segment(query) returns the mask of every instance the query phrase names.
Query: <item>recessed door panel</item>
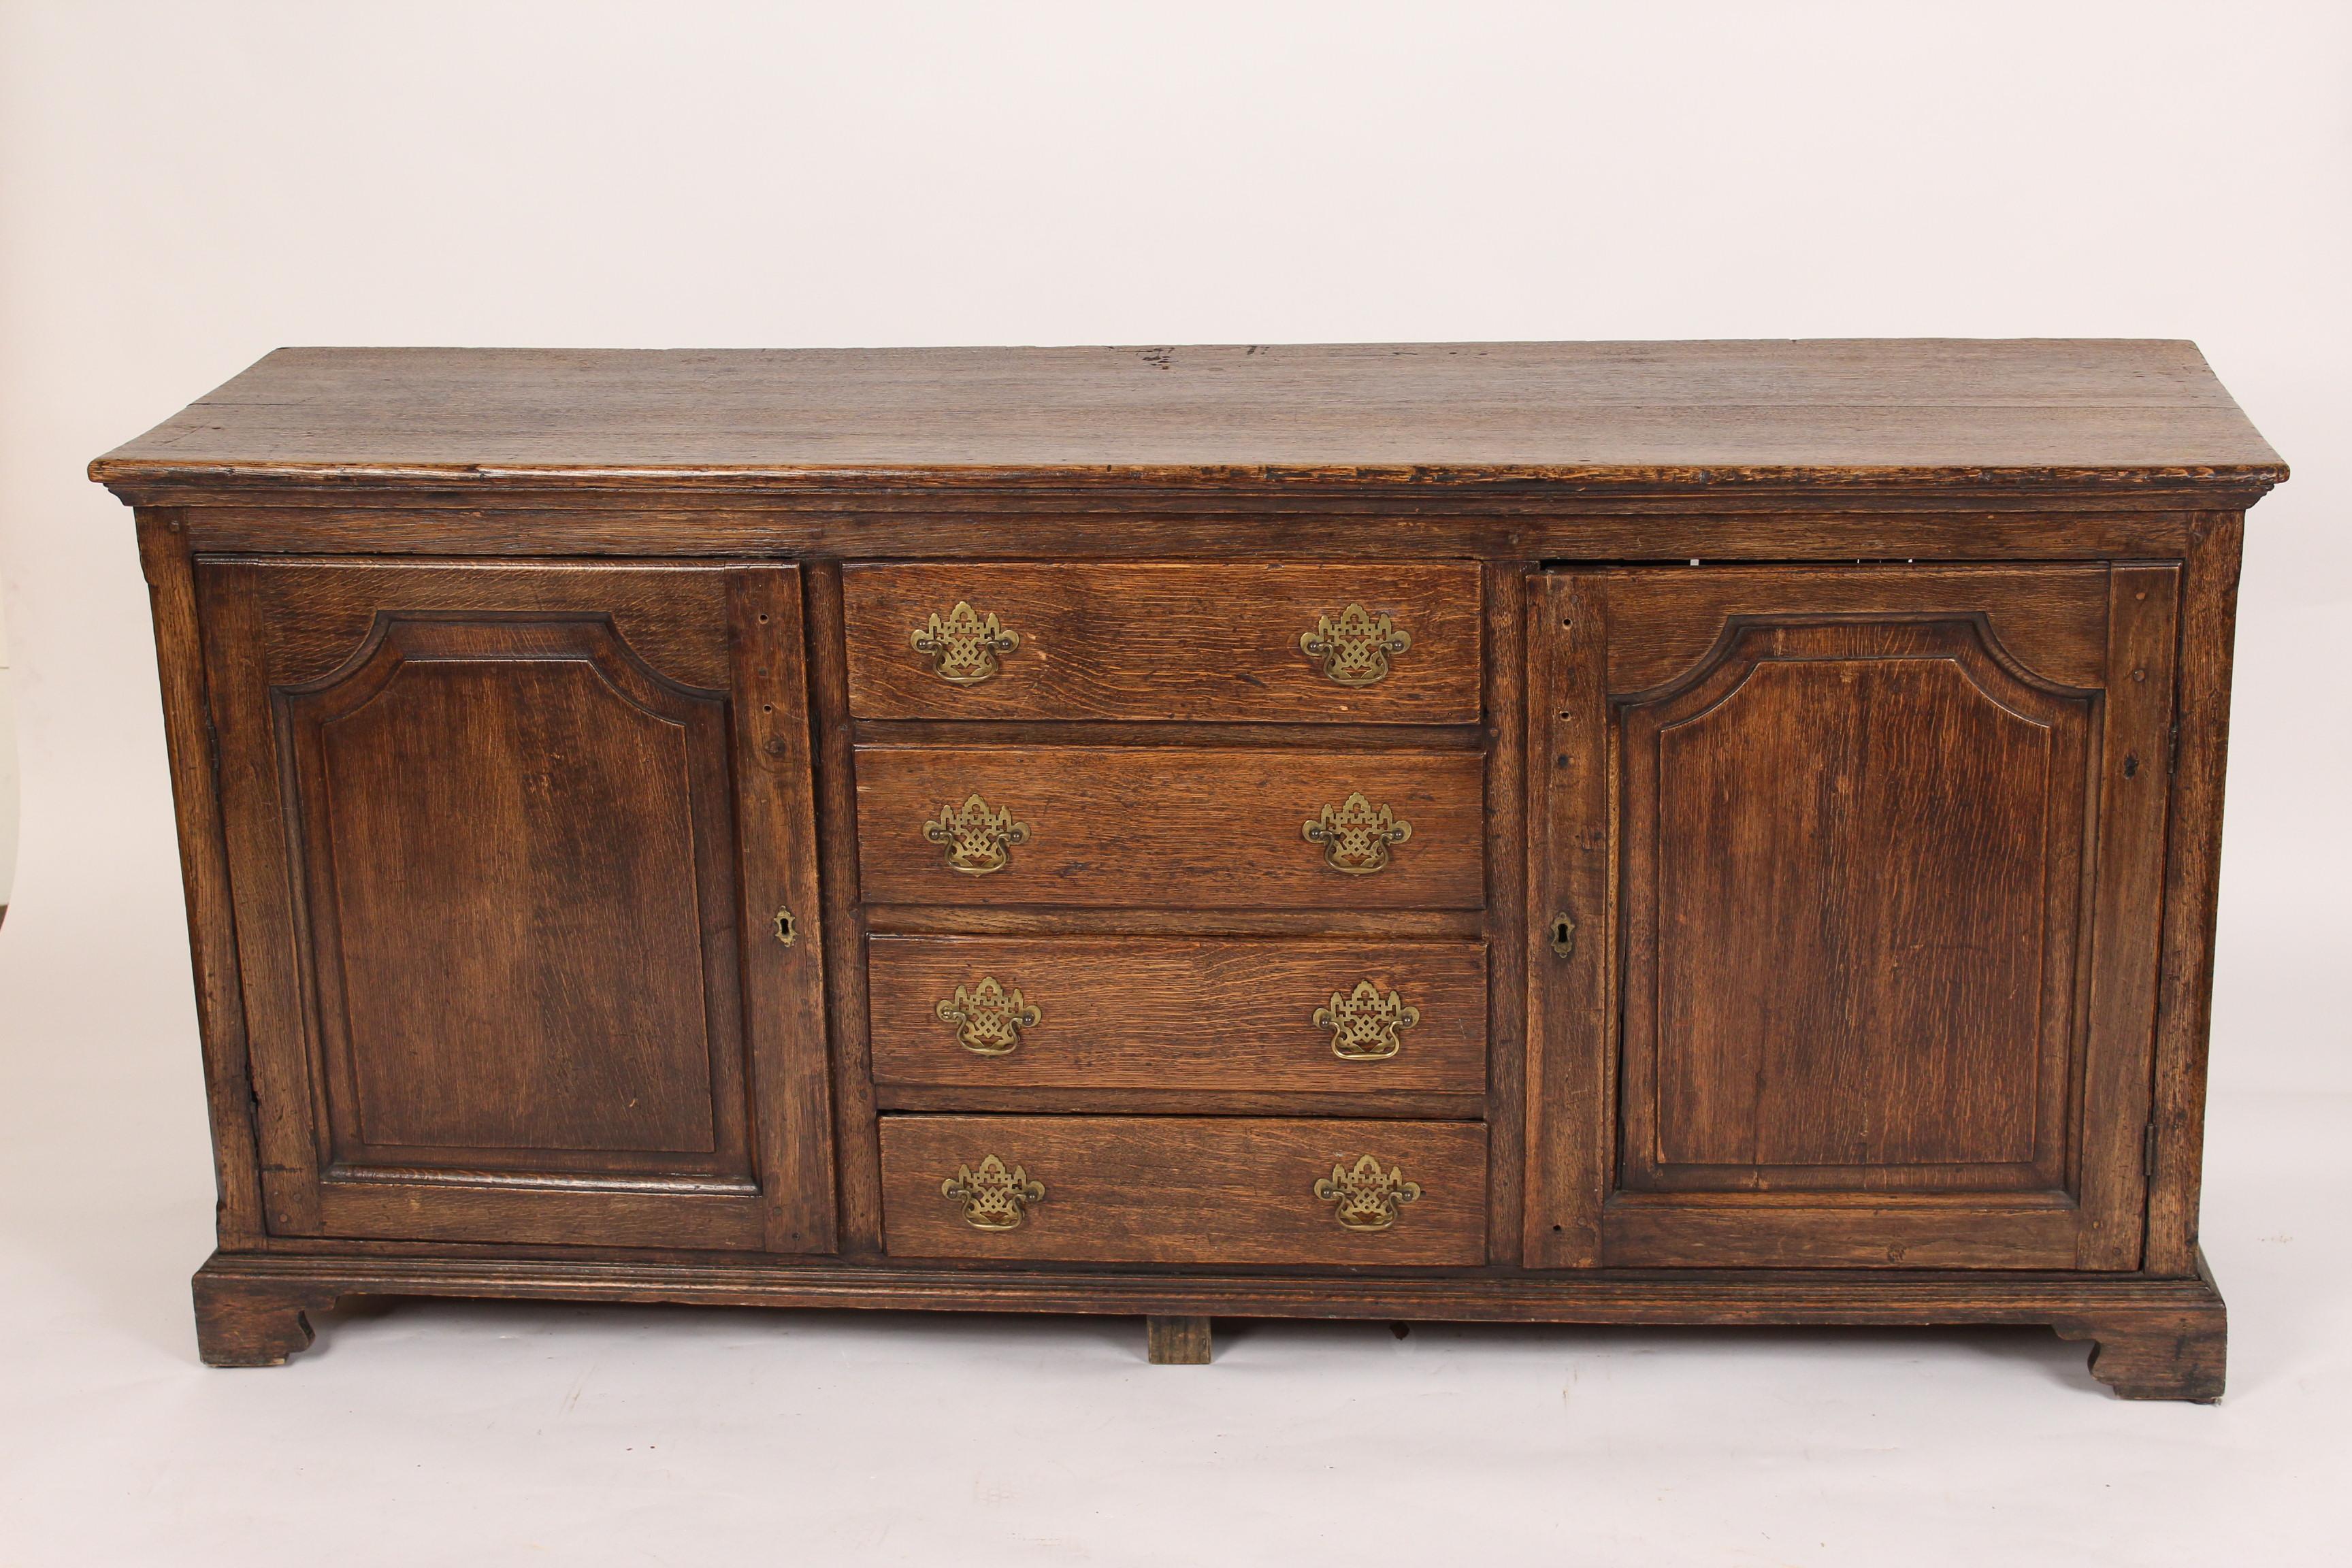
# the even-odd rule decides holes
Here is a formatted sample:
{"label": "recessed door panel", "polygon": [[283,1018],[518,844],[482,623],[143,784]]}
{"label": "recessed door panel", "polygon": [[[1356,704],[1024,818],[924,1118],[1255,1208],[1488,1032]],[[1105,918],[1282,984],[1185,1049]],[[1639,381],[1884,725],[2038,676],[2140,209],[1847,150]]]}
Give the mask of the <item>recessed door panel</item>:
{"label": "recessed door panel", "polygon": [[2081,826],[2093,700],[2043,692],[2003,671],[1971,622],[1746,626],[1686,686],[1658,699],[1620,705],[1625,783],[1627,954],[1622,1179],[1626,1188],[1727,1191],[2029,1187],[2058,1182],[2070,994],[2044,982],[2069,974],[2081,897]]}
{"label": "recessed door panel", "polygon": [[672,688],[635,662],[606,621],[589,618],[512,622],[391,619],[359,668],[281,701],[294,754],[315,930],[322,935],[320,1021],[339,1163],[542,1170],[549,1163],[746,1170],[737,1054],[712,1047],[737,1030],[727,899],[732,879],[723,697]]}

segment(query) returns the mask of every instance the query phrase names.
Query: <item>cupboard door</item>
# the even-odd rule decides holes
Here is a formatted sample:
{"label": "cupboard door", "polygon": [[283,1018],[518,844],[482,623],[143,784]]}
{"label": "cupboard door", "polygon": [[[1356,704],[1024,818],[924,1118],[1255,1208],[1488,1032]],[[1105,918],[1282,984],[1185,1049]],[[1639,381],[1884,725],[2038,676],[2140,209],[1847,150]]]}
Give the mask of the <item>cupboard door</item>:
{"label": "cupboard door", "polygon": [[1540,749],[1533,780],[1539,933],[1534,955],[1528,1258],[1542,1266],[1868,1266],[2128,1269],[2138,1265],[2171,702],[2177,568],[2105,566],[1634,569],[1549,574],[1531,644]]}
{"label": "cupboard door", "polygon": [[412,565],[215,559],[197,568],[231,860],[268,1226],[277,1235],[827,1252],[834,1245],[834,1205],[798,574],[787,566]]}

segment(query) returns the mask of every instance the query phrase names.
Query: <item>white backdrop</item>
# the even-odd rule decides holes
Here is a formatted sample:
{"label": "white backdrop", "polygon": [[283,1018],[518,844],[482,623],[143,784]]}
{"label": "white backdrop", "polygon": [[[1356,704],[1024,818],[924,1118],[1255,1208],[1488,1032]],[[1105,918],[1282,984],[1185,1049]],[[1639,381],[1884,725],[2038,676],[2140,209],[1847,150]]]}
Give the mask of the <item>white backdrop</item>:
{"label": "white backdrop", "polygon": [[[2334,0],[2112,4],[1139,5],[108,4],[0,0],[0,561],[22,726],[24,844],[0,963],[0,1215],[15,1316],[0,1344],[62,1357],[11,1416],[0,1478],[49,1499],[25,1561],[98,1560],[63,1546],[85,1531],[138,1558],[141,1480],[91,1479],[168,1427],[171,1468],[222,1440],[223,1398],[267,1432],[303,1396],[313,1438],[331,1446],[365,1393],[317,1391],[359,1352],[246,1381],[193,1373],[183,1278],[205,1251],[208,1171],[152,647],[128,515],[80,468],[278,344],[836,345],[1862,335],[2193,337],[2297,474],[2250,520],[2215,1025],[2216,1204],[2242,1190],[2243,1279],[2275,1281],[2289,1347],[2266,1363],[2241,1305],[2233,1401],[2344,1384],[2342,1275],[2310,1275],[2255,1184],[2229,1188],[2231,1149],[2315,1160],[2294,1175],[2339,1210],[2347,1187],[2351,738],[2340,653],[2351,633],[2352,8]],[[840,1551],[965,1539],[969,1563],[1056,1540],[1086,1560],[1197,1562],[1187,1530],[1236,1562],[1299,1522],[1276,1500],[1244,1536],[1217,1539],[1218,1510],[1173,1507],[1145,1543],[1093,1514],[995,1533],[845,1532]],[[1697,1561],[1798,1561],[1727,1517],[1622,1513],[1664,1480],[1611,1471],[1601,1536],[1529,1496],[1516,1543],[1553,1552],[1605,1539],[1650,1554],[1704,1539]],[[954,1378],[992,1337],[815,1319],[823,1351]],[[1990,1503],[1951,1513],[1933,1540],[1847,1534],[1855,1560],[2030,1560]],[[1712,1368],[1677,1394],[1704,1429],[1723,1357],[1798,1358],[1808,1387],[1871,1354],[1801,1338],[1777,1349],[1586,1336],[1594,1356],[1655,1342]],[[143,1415],[79,1446],[55,1434],[129,1367],[166,1390],[180,1427]],[[1467,1335],[1439,1358],[1473,1389],[1567,1341]],[[377,1377],[470,1364],[464,1308],[390,1318],[412,1336],[453,1324],[441,1359],[376,1346]],[[2073,1380],[2053,1388],[2036,1351],[2016,1420],[2120,1420]],[[613,1321],[516,1310],[489,1321],[594,1359]],[[2290,1529],[2321,1494],[2293,1489],[2292,1446],[2244,1459]],[[2153,1458],[2113,1530],[2187,1505]],[[1310,1531],[1292,1560],[1387,1533],[1377,1513]],[[960,1472],[944,1482],[983,1521],[1023,1512]],[[1841,1531],[1798,1510],[1806,1562],[1837,1558]],[[1313,1399],[1354,1398],[1350,1358],[1330,1354]],[[2116,1476],[2073,1475],[2062,1532]],[[1295,1342],[1270,1330],[1228,1357],[1236,1398],[1250,1358]],[[193,1487],[161,1494],[251,1547]],[[2177,1517],[2132,1562],[2206,1539]],[[656,1314],[632,1355],[696,1337]],[[373,1539],[413,1552],[427,1510]],[[1112,1356],[1097,1329],[1031,1327]],[[1213,1392],[1175,1422],[1235,1420]]]}

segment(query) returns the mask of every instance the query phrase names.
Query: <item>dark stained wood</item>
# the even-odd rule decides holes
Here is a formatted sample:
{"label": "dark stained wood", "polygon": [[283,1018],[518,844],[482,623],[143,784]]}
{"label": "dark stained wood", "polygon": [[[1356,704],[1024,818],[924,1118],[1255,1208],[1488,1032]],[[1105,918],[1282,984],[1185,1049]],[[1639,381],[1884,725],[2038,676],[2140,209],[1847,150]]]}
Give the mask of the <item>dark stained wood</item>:
{"label": "dark stained wood", "polygon": [[1310,749],[1331,752],[1456,749],[1472,752],[1486,749],[1487,728],[1474,724],[1451,725],[1328,723],[1282,721],[1231,722],[1149,722],[1040,719],[1022,721],[856,720],[847,726],[855,742],[863,745],[1062,747],[1110,746],[1190,749]]}
{"label": "dark stained wood", "polygon": [[141,561],[150,591],[191,945],[192,964],[215,1163],[217,1238],[223,1247],[256,1247],[266,1233],[250,1083],[243,1000],[240,993],[226,849],[215,782],[216,755],[208,724],[200,622],[184,521],[177,512],[143,512],[137,521]]}
{"label": "dark stained wood", "polygon": [[[1806,612],[1818,616],[1880,615],[1893,595],[1919,616],[1942,611],[1983,617],[1999,647],[2033,677],[2058,687],[2095,688],[2106,663],[2107,573],[2103,566],[1937,567],[1904,563],[1813,575],[1807,583]],[[1680,683],[1716,648],[1730,618],[1765,613],[1785,578],[1779,568],[1703,566],[1698,570],[1654,573],[1641,579],[1639,612],[1612,622],[1606,679],[1612,693],[1631,694]]]}
{"label": "dark stained wood", "polygon": [[[1213,1314],[1596,1322],[2039,1322],[2095,1343],[2092,1371],[2128,1397],[2211,1399],[2221,1390],[2225,1316],[2195,1247],[2218,830],[2241,512],[2285,472],[2186,343],[1931,342],[739,353],[288,350],[91,471],[142,510],[221,1195],[219,1252],[195,1281],[200,1352],[215,1364],[275,1364],[310,1342],[309,1314],[351,1291],[1116,1312],[1147,1317],[1154,1359],[1203,1358]],[[1300,630],[1359,602],[1412,634],[1378,685],[1341,688],[1297,646]],[[1423,1011],[1393,1059],[1342,1062],[1311,1014],[1360,974]],[[1358,789],[1415,825],[1376,876],[1332,872],[1299,825]],[[1015,1229],[975,1230],[940,1188],[985,1136],[1048,1190]],[[987,681],[943,683],[907,638],[962,599],[1023,634]],[[1342,1231],[1312,1184],[1367,1152],[1425,1184],[1388,1231]],[[1001,872],[955,874],[921,824],[975,792],[1030,826]],[[1009,1057],[967,1051],[936,1005],[991,973],[1043,1008]]]}
{"label": "dark stained wood", "polygon": [[[1468,753],[1191,751],[1143,748],[859,747],[856,755],[862,888],[867,900],[889,904],[1467,909],[1484,905],[1482,759]],[[1322,848],[1302,837],[1303,825],[1357,793],[1412,825],[1412,837],[1395,847],[1385,868],[1357,876],[1330,869]],[[1029,829],[1001,870],[971,875],[949,868],[944,848],[925,840],[924,825],[976,795]]]}
{"label": "dark stained wood", "polygon": [[1165,484],[1334,478],[1405,484],[1568,479],[1950,483],[1999,475],[2111,481],[2284,478],[2284,468],[2189,342],[2052,340],[1822,341],[751,351],[281,349],[166,424],[91,464],[93,479],[122,484],[192,476],[220,483],[352,479],[481,487],[511,482],[773,484],[854,477],[901,483],[1121,479]]}
{"label": "dark stained wood", "polygon": [[[467,615],[489,599],[508,615],[562,616],[583,614],[582,584],[597,581],[607,594],[592,607],[656,673],[684,687],[723,690],[731,672],[726,638],[728,578],[706,563],[673,563],[480,562],[433,563],[258,556],[199,558],[200,575],[240,565],[258,568],[266,656],[288,683],[318,679],[340,668],[375,628],[378,598],[396,590],[407,615]],[[332,594],[311,591],[322,582],[340,585]]]}
{"label": "dark stained wood", "polygon": [[314,1342],[315,1331],[308,1312],[332,1309],[342,1292],[298,1280],[237,1273],[208,1266],[194,1278],[193,1291],[200,1360],[215,1367],[268,1367],[279,1365]]}
{"label": "dark stained wood", "polygon": [[1204,936],[1381,936],[1394,940],[1477,940],[1487,923],[1483,911],[1312,908],[1273,910],[1037,907],[996,909],[972,906],[872,905],[865,910],[871,930],[903,934],[1028,936],[1099,934]]}
{"label": "dark stained wood", "polygon": [[327,1305],[344,1294],[387,1294],[821,1309],[871,1308],[1481,1322],[1745,1326],[1823,1324],[1932,1325],[2039,1323],[2094,1343],[2091,1375],[2113,1382],[2123,1397],[2211,1399],[2220,1394],[2226,1310],[2208,1274],[2188,1278],[2001,1271],[1589,1270],[1546,1274],[1357,1271],[1344,1277],[1074,1268],[712,1261],[404,1256],[224,1254],[216,1253],[197,1276],[198,1293],[235,1291],[269,1313]]}
{"label": "dark stained wood", "polygon": [[[1596,1254],[1560,1242],[1565,1263],[2131,1268],[2144,1190],[2130,1148],[2144,1117],[2152,911],[2158,905],[2148,754],[2166,734],[2171,589],[2166,568],[2096,573],[2053,567],[1977,574],[1887,568],[1731,570],[1713,584],[1673,569],[1596,574],[1601,605],[1559,610],[1549,742],[1559,893],[1591,900],[1590,835],[1605,808],[1586,760],[1619,749],[1623,1001],[1601,1021],[1539,980],[1544,1073],[1565,1075],[1533,1124],[1556,1145],[1529,1164],[1560,1178],[1548,1204],[1565,1238],[1591,1218],[1596,1142],[1619,1150]],[[1599,619],[1611,701],[1570,691],[1577,628]],[[1616,1134],[1577,1097],[1592,1093],[1598,1041],[1617,1026]],[[2069,605],[2101,647],[2089,668],[2055,619]],[[2008,608],[1963,597],[1972,579]],[[1639,623],[1640,638],[1622,649],[1616,629]],[[2021,656],[2002,633],[2030,633]]]}
{"label": "dark stained wood", "polygon": [[[510,621],[492,615],[471,620],[386,619],[363,657],[318,681],[274,687],[281,745],[290,746],[308,903],[335,1164],[465,1170],[748,1171],[741,1055],[715,1046],[713,1026],[739,1030],[731,950],[706,963],[706,942],[733,930],[724,701],[715,691],[690,696],[651,676],[602,619]],[[584,983],[626,972],[628,985]]]}
{"label": "dark stained wood", "polygon": [[1528,843],[1523,761],[1527,718],[1524,640],[1526,576],[1516,563],[1502,563],[1485,569],[1487,640],[1490,652],[1486,669],[1486,700],[1488,716],[1486,874],[1488,884],[1486,949],[1492,973],[1488,988],[1487,1099],[1483,1113],[1489,1131],[1489,1263],[1516,1266],[1522,1258],[1525,1080],[1523,1071],[1525,1027],[1524,933],[1528,923],[1527,880]]}
{"label": "dark stained wood", "polygon": [[1612,1267],[1644,1267],[2041,1268],[2070,1267],[2083,1226],[2074,1206],[2063,1194],[1941,1192],[1926,1194],[1842,1193],[1809,1194],[1801,1204],[1777,1195],[1621,1191],[1612,1194],[1603,1210],[1603,1257]]}
{"label": "dark stained wood", "polygon": [[2163,899],[2166,824],[2170,784],[2168,752],[2173,721],[2179,571],[2168,564],[2116,566],[2112,574],[2105,729],[2101,751],[2101,822],[2095,869],[2095,932],[2089,964],[2080,1093],[2082,1150],[2074,1178],[2084,1218],[2075,1267],[2129,1269],[2140,1264],[2148,1191],[2147,1142]]}
{"label": "dark stained wood", "polygon": [[[278,748],[270,702],[269,612],[261,574],[200,564],[195,574],[207,705],[201,722],[213,739],[215,784],[226,846],[232,900],[227,919],[236,944],[247,1034],[247,1079],[260,1167],[266,1227],[272,1236],[320,1233],[319,1173],[326,1163],[319,1140],[316,1110],[323,1102],[307,1029],[307,987],[298,958],[296,900],[302,891],[292,876],[286,842]],[[302,671],[307,678],[325,672],[324,665]]]}
{"label": "dark stained wood", "polygon": [[1522,942],[1527,972],[1524,1256],[1527,1267],[1590,1268],[1602,1263],[1601,1205],[1609,1187],[1615,1135],[1612,1092],[1617,939],[1614,803],[1610,785],[1612,742],[1606,695],[1609,574],[1554,571],[1528,583],[1525,618],[1528,726],[1526,790],[1528,829],[1528,921]]}
{"label": "dark stained wood", "polygon": [[2194,1254],[2189,1282],[2202,1289],[2202,1298],[2189,1307],[2136,1303],[2095,1306],[2078,1317],[2062,1319],[2053,1326],[2061,1338],[2095,1341],[2089,1365],[2090,1374],[2113,1387],[2121,1398],[2217,1402],[2225,1391],[2227,1324],[2225,1309],[2200,1254]]}
{"label": "dark stained wood", "polygon": [[[2007,674],[1969,622],[1883,620],[1748,626],[1705,675],[1661,700],[1623,703],[1626,926],[1622,1180],[1630,1189],[1753,1190],[2046,1188],[2063,1180],[2066,1066],[2092,700],[2048,694]],[[1813,603],[1813,583],[1801,580],[1785,590],[1791,608]]]}
{"label": "dark stained wood", "polygon": [[[737,693],[730,729],[741,861],[740,928],[748,934],[741,958],[746,1020],[760,1082],[751,1127],[766,1211],[763,1241],[770,1251],[830,1253],[838,1244],[824,977],[829,924],[822,907],[810,724],[810,683],[805,664],[802,574],[797,568],[733,568],[727,573],[730,690]],[[789,912],[792,942],[782,941],[778,921]]]}
{"label": "dark stained wood", "polygon": [[2171,813],[2166,865],[2145,1268],[2153,1275],[2186,1279],[2196,1272],[2214,943],[2234,634],[2243,525],[2239,513],[2215,513],[2198,516],[2182,572],[2177,745],[2171,769]]}
{"label": "dark stained wood", "polygon": [[[1480,943],[1196,939],[1010,939],[877,936],[868,942],[869,1011],[874,1080],[886,1085],[1289,1091],[1338,1095],[1483,1091],[1486,1080],[1486,957]],[[1333,1031],[1314,1023],[1316,1012],[1365,982],[1416,1009],[1418,1022],[1397,1031],[1398,1052],[1381,1060],[1347,1060],[1335,1054]],[[938,1006],[992,978],[1038,1014],[1007,1055],[980,1055],[961,1043],[959,1025],[940,1018]]]}
{"label": "dark stained wood", "polygon": [[[586,1228],[730,1247],[832,1245],[822,1036],[806,1007],[744,1005],[820,984],[816,933],[798,953],[767,954],[770,899],[814,887],[795,827],[770,814],[772,801],[806,803],[804,752],[783,731],[804,721],[792,568],[494,571],[224,563],[199,568],[201,595],[222,608],[211,642],[228,817],[235,825],[247,991],[273,1232],[559,1240]],[[757,745],[775,767],[739,773],[729,735]],[[746,625],[730,627],[730,591]]]}
{"label": "dark stained wood", "polygon": [[[1485,1259],[1486,1129],[1477,1123],[1206,1118],[951,1116],[892,1115],[881,1122],[887,1240],[891,1257],[1188,1264],[1383,1267],[1479,1264]],[[1314,1191],[1338,1166],[1351,1172],[1368,1153],[1423,1188],[1385,1230],[1350,1230],[1337,1223],[1335,1205]],[[992,1156],[1045,1189],[1015,1228],[982,1230],[967,1222],[963,1204],[941,1193],[942,1183]]]}
{"label": "dark stained wood", "polygon": [[1028,1114],[1061,1113],[1230,1116],[1342,1117],[1474,1121],[1487,1113],[1486,1097],[1476,1093],[1388,1090],[1376,1093],[1250,1089],[1091,1088],[1077,1089],[962,1085],[947,1086],[884,1084],[875,1089],[876,1102],[885,1110]]}
{"label": "dark stained wood", "polygon": [[1148,1360],[1152,1364],[1210,1364],[1212,1361],[1212,1320],[1205,1317],[1153,1315],[1147,1318]]}
{"label": "dark stained wood", "polygon": [[817,834],[825,938],[826,1011],[832,1046],[842,1248],[849,1257],[878,1256],[882,1244],[879,1152],[866,1023],[866,973],[863,948],[868,910],[860,899],[856,842],[856,798],[847,706],[841,577],[838,563],[818,561],[808,569],[806,596],[813,712],[816,731]]}
{"label": "dark stained wood", "polygon": [[[2000,561],[2178,557],[2187,548],[2189,511],[2148,510],[2167,499],[2184,508],[2252,502],[2260,488],[2163,496],[2027,486],[1974,493],[1881,489],[1839,492],[1833,511],[1818,488],[1727,494],[1690,485],[1666,493],[1583,498],[1573,487],[1482,491],[1474,512],[1433,512],[1410,495],[1392,497],[1363,488],[1339,494],[979,489],[913,502],[887,487],[761,500],[762,510],[738,510],[682,491],[650,505],[634,492],[499,490],[495,499],[402,491],[369,492],[373,505],[356,506],[342,489],[290,497],[276,506],[201,505],[186,514],[192,547],[212,554],[285,552],[538,557],[687,555],[996,561],[1118,556],[1142,538],[1160,559],[1396,562],[1482,558],[1686,561],[1886,560]],[[185,487],[141,485],[165,504],[186,501]]]}
{"label": "dark stained wood", "polygon": [[557,1245],[590,1236],[608,1245],[636,1247],[674,1247],[756,1251],[766,1245],[766,1206],[759,1184],[750,1175],[721,1178],[625,1175],[601,1178],[593,1172],[486,1173],[464,1181],[428,1172],[415,1176],[353,1170],[318,1182],[319,1234],[344,1237]]}
{"label": "dark stained wood", "polygon": [[[845,569],[851,711],[861,719],[1102,719],[1156,721],[1277,720],[1311,723],[1468,723],[1479,719],[1480,607],[1477,568],[1465,565],[1372,565],[1077,563],[1045,561],[1014,564],[925,563],[855,565]],[[1351,605],[1388,617],[1411,645],[1388,658],[1386,673],[1370,685],[1339,685],[1299,643],[1325,617],[1336,623]],[[963,602],[1020,640],[982,679],[952,684],[910,638]]]}

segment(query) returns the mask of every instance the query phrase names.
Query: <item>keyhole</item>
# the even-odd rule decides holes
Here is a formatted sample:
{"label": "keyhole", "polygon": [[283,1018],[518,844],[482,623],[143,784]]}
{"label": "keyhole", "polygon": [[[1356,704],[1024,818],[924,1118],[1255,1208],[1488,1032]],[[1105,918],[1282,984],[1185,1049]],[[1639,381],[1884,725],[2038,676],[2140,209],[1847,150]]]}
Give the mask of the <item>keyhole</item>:
{"label": "keyhole", "polygon": [[1551,947],[1556,955],[1564,958],[1572,955],[1575,923],[1566,913],[1558,913],[1551,920],[1549,937]]}

